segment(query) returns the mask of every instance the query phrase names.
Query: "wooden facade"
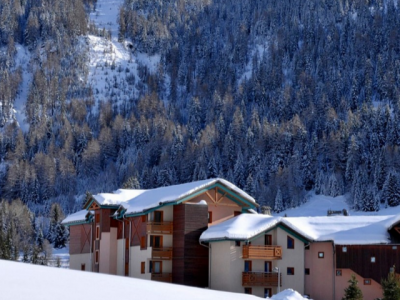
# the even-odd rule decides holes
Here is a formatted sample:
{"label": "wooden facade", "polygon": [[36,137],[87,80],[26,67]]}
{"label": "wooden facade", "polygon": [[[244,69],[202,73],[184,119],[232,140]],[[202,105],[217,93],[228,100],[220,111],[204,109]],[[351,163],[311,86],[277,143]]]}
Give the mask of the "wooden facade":
{"label": "wooden facade", "polygon": [[182,204],[174,206],[173,249],[173,265],[172,282],[175,283],[199,287],[208,287],[208,258],[209,256],[208,249],[199,244],[199,239],[202,232],[208,228],[208,207],[205,205]]}
{"label": "wooden facade", "polygon": [[280,280],[278,280],[278,276],[278,273],[266,272],[243,272],[242,275],[242,285],[245,286],[251,286],[249,287],[255,286],[276,287],[278,286],[278,281],[279,281],[280,286],[282,286],[282,274],[279,274],[280,276]]}
{"label": "wooden facade", "polygon": [[90,253],[91,241],[92,240],[91,235],[93,233],[91,224],[82,224],[80,225],[70,226],[70,254],[79,254]]}
{"label": "wooden facade", "polygon": [[243,259],[256,259],[273,260],[282,259],[282,250],[281,246],[273,246],[251,245],[243,245],[242,251]]}
{"label": "wooden facade", "polygon": [[335,249],[336,251],[336,269],[350,269],[364,278],[371,278],[380,283],[382,278],[387,278],[389,272],[391,267],[395,266],[396,270],[400,270],[400,246],[392,245],[337,245]]}

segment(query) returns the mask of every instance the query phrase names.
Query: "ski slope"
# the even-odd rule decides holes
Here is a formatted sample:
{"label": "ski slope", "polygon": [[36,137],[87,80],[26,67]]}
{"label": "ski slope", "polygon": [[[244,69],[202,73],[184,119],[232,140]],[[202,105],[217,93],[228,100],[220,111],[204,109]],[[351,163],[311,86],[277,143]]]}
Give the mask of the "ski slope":
{"label": "ski slope", "polygon": [[212,299],[225,300],[235,300],[258,299],[254,296],[242,294],[223,292],[206,289],[194,288],[185,286],[131,278],[87,272],[68,270],[8,261],[0,260],[0,286],[1,294],[0,298],[6,300],[10,299],[15,300],[45,300],[98,299],[96,300],[122,298],[120,299],[169,300],[185,300],[189,299],[194,300]]}

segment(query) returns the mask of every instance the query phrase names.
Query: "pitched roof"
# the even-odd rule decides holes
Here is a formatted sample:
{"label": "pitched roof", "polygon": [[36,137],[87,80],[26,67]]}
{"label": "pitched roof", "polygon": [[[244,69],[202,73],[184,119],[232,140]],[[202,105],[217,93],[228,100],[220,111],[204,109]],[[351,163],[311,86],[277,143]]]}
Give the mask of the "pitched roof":
{"label": "pitched roof", "polygon": [[[101,193],[93,196],[93,199],[101,206],[120,206],[124,208],[126,215],[133,214],[140,214],[157,207],[171,203],[178,203],[186,198],[201,192],[217,184],[231,191],[249,203],[252,209],[258,206],[254,198],[230,182],[220,178],[216,178],[169,186],[146,190],[124,189],[119,189],[112,193]],[[82,215],[78,215],[82,218]],[[70,218],[70,215],[66,220]]]}
{"label": "pitched roof", "polygon": [[365,244],[385,244],[390,243],[388,229],[399,221],[397,216],[352,216],[308,217],[294,217],[290,218],[259,215],[243,214],[236,217],[211,227],[206,230],[200,237],[200,241],[227,240],[247,240],[252,238],[281,224],[299,234],[309,240],[314,242],[323,241],[334,241],[335,244],[356,244],[360,245]]}
{"label": "pitched roof", "polygon": [[92,214],[92,213],[86,210],[81,210],[77,212],[67,216],[62,222],[63,225],[67,225],[67,226],[76,224],[85,223],[90,220],[89,219],[89,218]]}

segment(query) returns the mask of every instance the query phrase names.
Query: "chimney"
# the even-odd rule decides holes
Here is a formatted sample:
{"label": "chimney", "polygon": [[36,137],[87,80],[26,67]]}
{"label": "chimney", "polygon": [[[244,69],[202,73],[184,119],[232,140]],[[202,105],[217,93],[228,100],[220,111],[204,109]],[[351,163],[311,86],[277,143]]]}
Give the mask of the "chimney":
{"label": "chimney", "polygon": [[265,215],[271,215],[271,207],[269,206],[261,206],[261,213]]}

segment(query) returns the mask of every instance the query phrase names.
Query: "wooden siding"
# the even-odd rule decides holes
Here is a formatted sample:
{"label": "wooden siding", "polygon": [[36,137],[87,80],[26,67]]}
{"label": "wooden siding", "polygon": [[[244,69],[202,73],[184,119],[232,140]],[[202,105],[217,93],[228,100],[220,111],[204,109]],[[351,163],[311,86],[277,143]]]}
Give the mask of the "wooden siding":
{"label": "wooden siding", "polygon": [[281,246],[272,246],[252,245],[244,245],[243,247],[242,256],[243,254],[243,259],[254,259],[273,260],[277,260],[282,259],[282,250]]}
{"label": "wooden siding", "polygon": [[171,247],[165,247],[163,248],[152,248],[152,259],[155,260],[157,259],[162,260],[171,260],[172,258],[172,254],[173,248]]}
{"label": "wooden siding", "polygon": [[202,232],[208,228],[208,207],[204,205],[181,204],[174,206],[173,249],[173,265],[172,282],[175,283],[199,287],[208,287],[208,249],[199,244],[199,238]]}
{"label": "wooden siding", "polygon": [[84,224],[80,225],[76,225],[70,226],[70,249],[69,251],[71,255],[74,254],[79,254],[90,253],[90,248],[91,240],[90,242],[91,236],[90,238],[91,230],[91,224]]}
{"label": "wooden siding", "polygon": [[[278,285],[278,273],[266,272],[243,272],[242,275],[242,285],[248,287],[256,286],[273,287],[277,287]],[[279,283],[281,287],[282,285],[282,274],[280,274],[280,281]]]}
{"label": "wooden siding", "polygon": [[156,234],[172,234],[173,230],[173,222],[169,222],[166,221],[162,222],[147,222],[147,233]]}
{"label": "wooden siding", "polygon": [[172,274],[170,273],[166,273],[156,274],[152,273],[151,276],[151,280],[162,282],[172,282]]}
{"label": "wooden siding", "polygon": [[[146,241],[147,239],[147,229],[146,222],[143,222],[142,218],[143,217],[139,216],[138,217],[134,217],[130,218],[129,219],[131,226],[131,246],[140,246],[141,238],[142,236],[146,237]],[[129,233],[129,227],[125,228]]]}
{"label": "wooden siding", "polygon": [[[350,269],[364,278],[371,278],[380,283],[382,278],[387,278],[390,268],[394,265],[396,266],[396,270],[400,270],[400,246],[392,245],[336,245],[336,268],[339,269],[346,268]],[[371,257],[375,257],[375,263],[371,262]],[[347,252],[343,252],[343,247],[347,248]]]}

